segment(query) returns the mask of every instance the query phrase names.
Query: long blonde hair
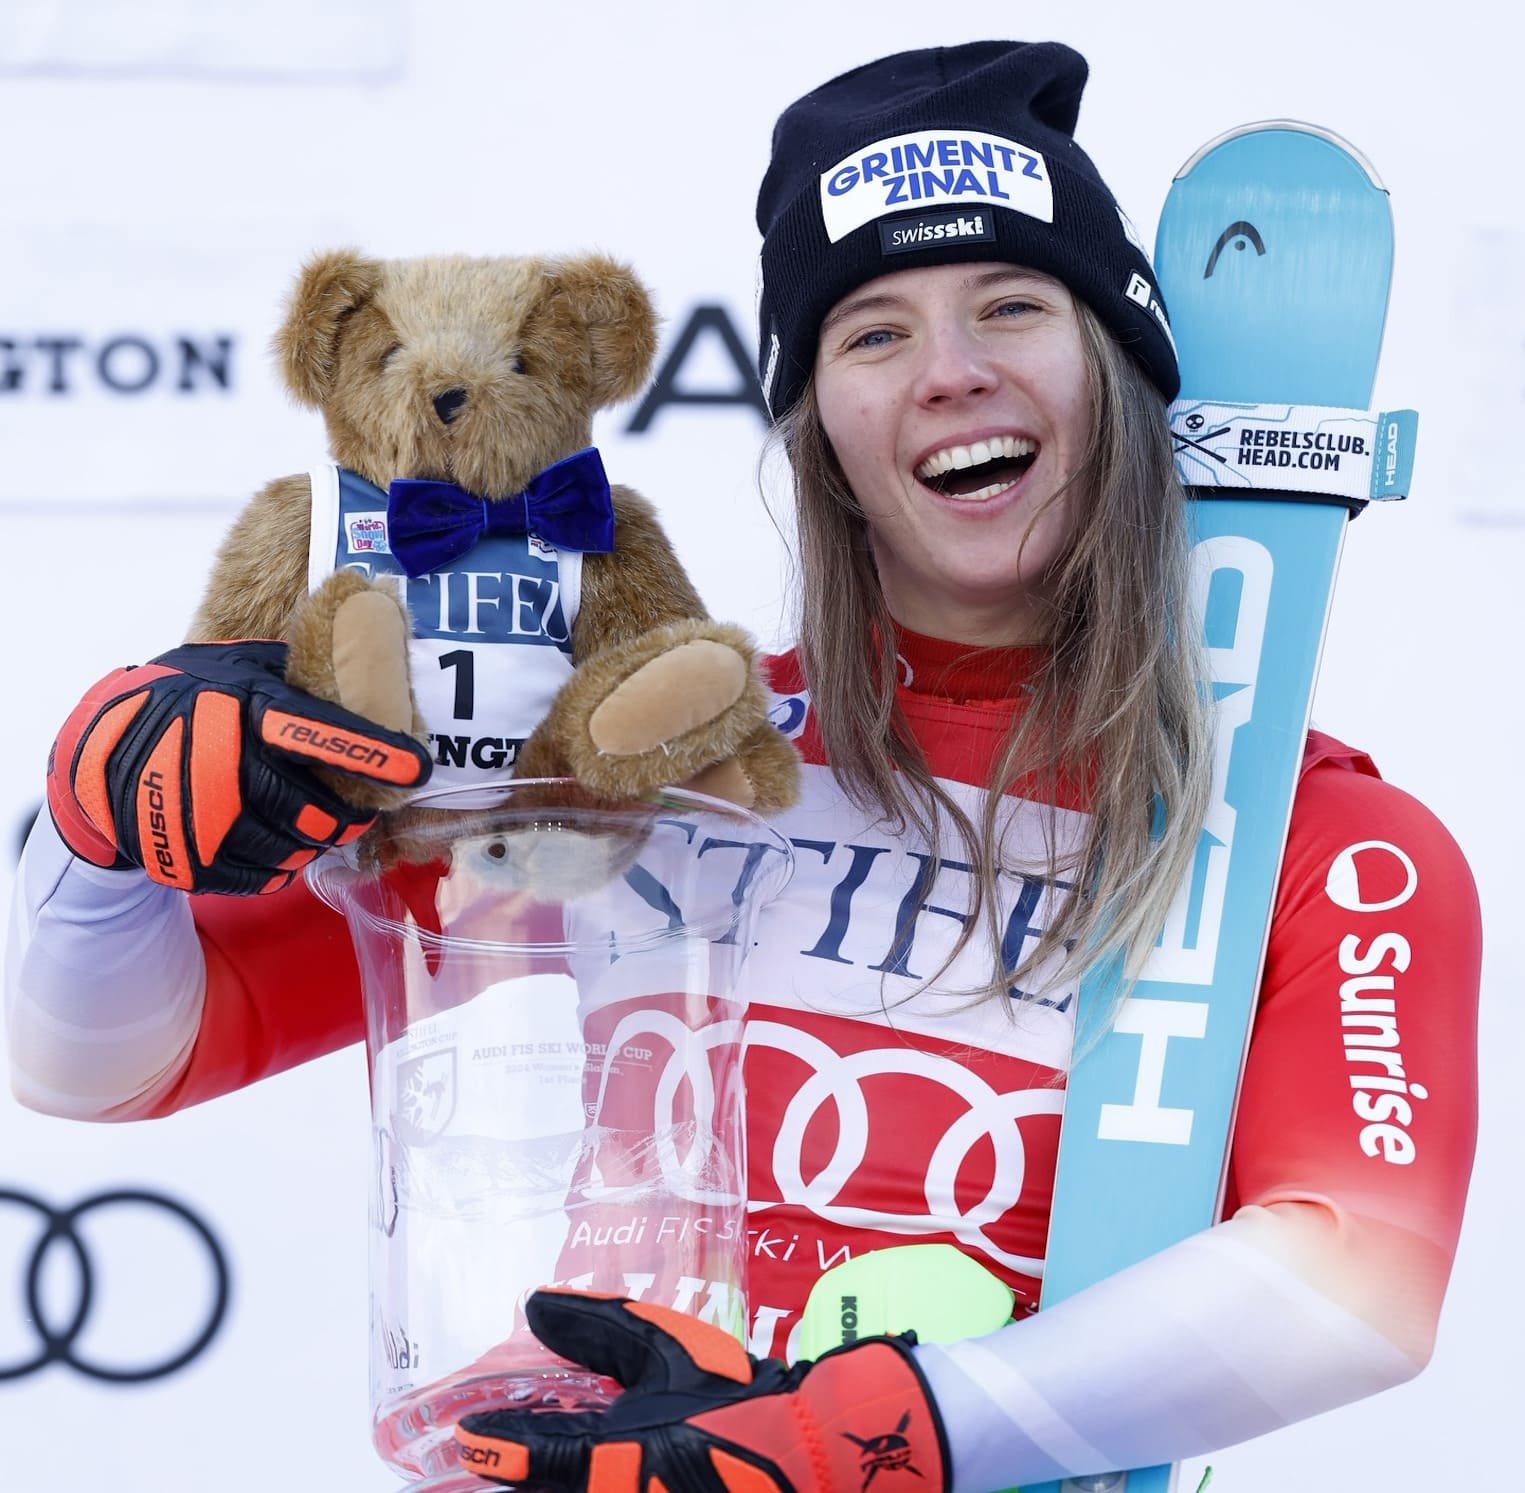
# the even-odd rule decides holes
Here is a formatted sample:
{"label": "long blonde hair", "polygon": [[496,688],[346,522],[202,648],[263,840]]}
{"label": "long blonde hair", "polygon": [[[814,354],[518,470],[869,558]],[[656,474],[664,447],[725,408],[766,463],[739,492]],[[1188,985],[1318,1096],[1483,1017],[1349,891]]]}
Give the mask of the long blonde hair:
{"label": "long blonde hair", "polygon": [[[1083,460],[1069,485],[1080,510],[1068,548],[1046,579],[1047,647],[997,759],[977,824],[935,778],[897,703],[895,627],[878,580],[862,508],[848,486],[822,427],[812,384],[777,429],[793,471],[798,537],[799,654],[829,765],[854,804],[880,813],[892,833],[912,829],[936,852],[944,822],[953,825],[973,874],[976,904],[939,976],[981,929],[1000,951],[1001,798],[1017,783],[1045,810],[1046,874],[1075,886],[1016,968],[997,967],[972,996],[1005,995],[1013,985],[1034,997],[1102,963],[1117,964],[1119,1000],[1136,979],[1195,854],[1211,782],[1208,718],[1197,630],[1188,605],[1188,535],[1162,397],[1084,304],[1075,302],[1090,386],[1092,432]],[[1066,855],[1058,850],[1057,809],[1063,783],[1083,782],[1088,819],[1080,845]],[[1057,972],[1030,990],[1029,983],[1045,968]]]}

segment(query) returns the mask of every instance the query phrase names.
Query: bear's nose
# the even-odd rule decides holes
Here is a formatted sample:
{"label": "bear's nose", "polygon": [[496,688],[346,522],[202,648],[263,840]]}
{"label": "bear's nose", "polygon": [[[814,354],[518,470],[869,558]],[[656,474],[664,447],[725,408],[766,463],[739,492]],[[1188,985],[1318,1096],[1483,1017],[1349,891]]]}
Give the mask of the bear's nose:
{"label": "bear's nose", "polygon": [[467,401],[468,395],[466,389],[457,387],[445,391],[432,398],[433,406],[440,420],[448,425]]}

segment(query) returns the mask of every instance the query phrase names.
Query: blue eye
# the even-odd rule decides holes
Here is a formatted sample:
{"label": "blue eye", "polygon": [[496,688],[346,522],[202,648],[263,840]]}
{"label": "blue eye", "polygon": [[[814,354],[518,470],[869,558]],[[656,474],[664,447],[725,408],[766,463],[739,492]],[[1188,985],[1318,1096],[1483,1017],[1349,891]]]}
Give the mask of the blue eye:
{"label": "blue eye", "polygon": [[872,348],[884,346],[896,335],[886,329],[880,328],[865,332],[851,342],[850,346],[856,348]]}
{"label": "blue eye", "polygon": [[1010,316],[1032,311],[1037,309],[1033,303],[1023,300],[1013,300],[1002,303],[995,308],[994,314],[998,316]]}

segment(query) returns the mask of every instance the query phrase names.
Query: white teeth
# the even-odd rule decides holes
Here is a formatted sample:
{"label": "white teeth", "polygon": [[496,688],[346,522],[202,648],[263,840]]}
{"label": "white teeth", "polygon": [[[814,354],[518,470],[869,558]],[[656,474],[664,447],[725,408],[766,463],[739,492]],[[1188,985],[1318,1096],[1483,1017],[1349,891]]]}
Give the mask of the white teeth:
{"label": "white teeth", "polygon": [[1011,482],[1000,482],[966,494],[950,493],[946,495],[950,500],[961,502],[978,502],[986,500],[1008,490],[1015,483]]}
{"label": "white teeth", "polygon": [[[1035,453],[1037,448],[1036,443],[1028,438],[1007,435],[987,438],[967,446],[957,445],[937,451],[918,466],[915,472],[918,478],[929,479],[950,471],[967,468],[1000,458],[1011,459]],[[1003,484],[992,491],[1003,490],[1008,484]]]}

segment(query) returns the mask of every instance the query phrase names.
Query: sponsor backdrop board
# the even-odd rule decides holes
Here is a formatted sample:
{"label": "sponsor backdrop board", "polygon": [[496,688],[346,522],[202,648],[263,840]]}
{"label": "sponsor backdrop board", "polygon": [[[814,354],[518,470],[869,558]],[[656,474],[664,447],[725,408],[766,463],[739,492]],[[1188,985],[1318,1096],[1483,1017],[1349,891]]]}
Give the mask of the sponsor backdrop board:
{"label": "sponsor backdrop board", "polygon": [[[113,665],[162,651],[180,637],[221,532],[252,489],[322,457],[320,422],[286,403],[265,353],[285,286],[308,251],[349,242],[381,254],[606,250],[630,259],[653,288],[666,322],[654,391],[603,418],[596,433],[611,473],[659,502],[683,559],[713,607],[772,639],[788,633],[785,550],[758,490],[764,424],[749,373],[756,280],[752,200],[776,109],[805,88],[880,51],[1012,32],[1072,41],[1093,63],[1079,134],[1148,238],[1173,171],[1209,136],[1246,120],[1291,116],[1333,127],[1370,154],[1393,192],[1400,254],[1376,406],[1419,408],[1424,422],[1411,504],[1365,517],[1350,538],[1315,715],[1441,813],[1473,860],[1489,930],[1483,1013],[1483,1140],[1471,1209],[1433,1367],[1402,1390],[1213,1458],[1225,1490],[1479,1482],[1512,1465],[1512,1350],[1525,1325],[1510,1273],[1525,1217],[1508,1154],[1525,1122],[1525,1099],[1510,1078],[1524,1040],[1525,948],[1509,892],[1523,818],[1509,779],[1522,722],[1514,669],[1499,675],[1487,639],[1517,636],[1524,532],[1518,476],[1496,454],[1521,421],[1525,204],[1496,188],[1501,152],[1522,137],[1513,21],[1464,3],[1437,29],[1417,5],[1289,4],[1194,17],[1117,3],[964,4],[954,16],[894,0],[855,13],[785,0],[752,10],[675,3],[655,13],[597,0],[561,13],[466,0],[444,10],[412,0],[265,5],[260,30],[234,5],[135,6],[131,29],[104,0],[26,0],[0,20],[0,126],[29,146],[0,153],[0,523],[9,728],[0,747],[0,890],[8,894],[16,844],[37,802],[49,736],[84,685]],[[365,1387],[367,1110],[364,1064],[354,1050],[171,1121],[117,1129],[66,1125],[0,1102],[0,1415],[8,1490],[45,1493],[67,1468],[109,1474],[116,1493],[188,1489],[393,1488],[368,1446]],[[53,1214],[72,1211],[44,1255],[38,1249]]]}

